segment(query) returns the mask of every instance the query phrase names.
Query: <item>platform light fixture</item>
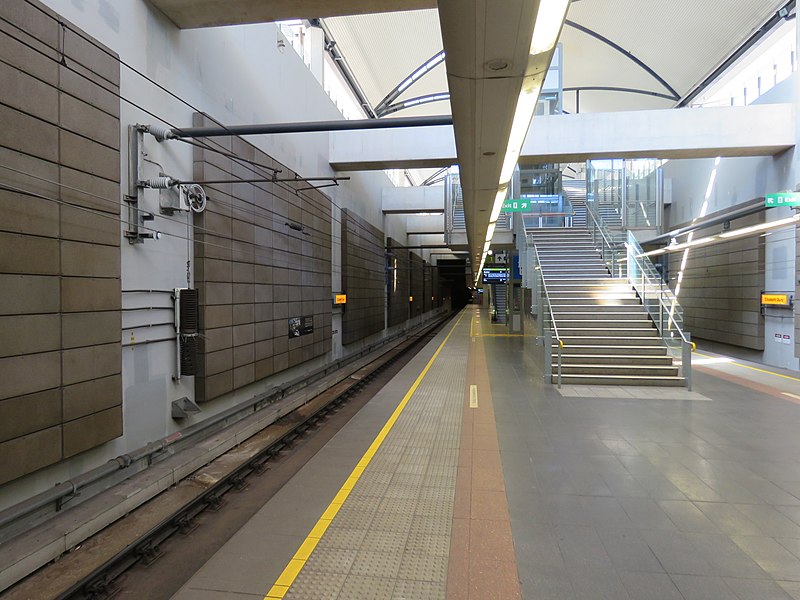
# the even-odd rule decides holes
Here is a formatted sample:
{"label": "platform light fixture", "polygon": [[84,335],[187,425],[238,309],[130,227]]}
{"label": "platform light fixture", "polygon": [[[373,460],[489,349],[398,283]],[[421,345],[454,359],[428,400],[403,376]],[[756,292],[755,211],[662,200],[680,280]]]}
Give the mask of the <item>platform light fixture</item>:
{"label": "platform light fixture", "polygon": [[[535,111],[542,85],[541,74],[525,78],[517,103],[498,185],[498,189],[490,219],[490,225],[494,225],[499,217],[514,170],[516,166]],[[551,51],[556,43],[565,19],[570,0],[541,0],[536,17],[529,54],[533,56]],[[485,246],[481,262],[482,267],[488,249]],[[491,240],[491,235],[486,235],[487,243]],[[479,268],[476,280],[480,275]]]}
{"label": "platform light fixture", "polygon": [[[695,240],[689,240],[686,242],[674,244],[644,253],[640,256],[656,256],[671,252],[683,250],[694,247],[707,245],[715,242],[719,242],[734,238],[771,230],[787,226],[800,221],[800,212],[790,217],[774,221],[741,228],[733,231],[727,231]],[[682,265],[681,272],[685,267],[685,261]]]}

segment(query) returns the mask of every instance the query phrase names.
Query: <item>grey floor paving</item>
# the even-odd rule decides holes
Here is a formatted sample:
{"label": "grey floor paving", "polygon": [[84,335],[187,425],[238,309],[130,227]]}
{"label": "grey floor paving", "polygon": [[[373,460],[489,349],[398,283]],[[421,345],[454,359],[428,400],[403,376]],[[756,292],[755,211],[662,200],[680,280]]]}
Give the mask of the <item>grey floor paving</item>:
{"label": "grey floor paving", "polygon": [[[603,598],[642,600],[751,600],[800,599],[800,405],[764,395],[696,370],[693,390],[599,386],[543,386],[537,347],[531,338],[486,338],[485,343],[523,597],[533,600]],[[781,388],[781,378],[762,375],[758,382]],[[724,373],[748,376],[726,363]],[[797,382],[785,380],[785,391],[796,390]]]}
{"label": "grey floor paving", "polygon": [[302,600],[310,598],[431,600],[445,597],[451,526],[452,522],[469,338],[467,321],[457,327],[351,492],[286,595],[286,600]]}

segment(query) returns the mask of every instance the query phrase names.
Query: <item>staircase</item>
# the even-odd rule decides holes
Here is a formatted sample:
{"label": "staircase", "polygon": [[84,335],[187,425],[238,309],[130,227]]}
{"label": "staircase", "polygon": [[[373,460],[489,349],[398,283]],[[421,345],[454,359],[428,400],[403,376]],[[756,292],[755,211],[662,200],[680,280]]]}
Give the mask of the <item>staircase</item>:
{"label": "staircase", "polygon": [[562,186],[565,195],[572,205],[574,213],[572,224],[572,228],[584,228],[587,226],[586,201],[586,180],[575,180],[563,179]]}
{"label": "staircase", "polygon": [[608,228],[613,230],[616,229],[622,229],[622,218],[617,206],[608,204],[601,204],[597,206],[598,213],[602,220],[604,225]]}
{"label": "staircase", "polygon": [[[565,345],[562,349],[562,384],[657,386],[681,386],[685,384],[650,318],[627,280],[612,278],[595,247],[587,230],[573,229],[542,229],[530,234],[538,252],[542,275],[546,284],[558,333]],[[556,384],[557,362],[554,351],[552,381]]]}

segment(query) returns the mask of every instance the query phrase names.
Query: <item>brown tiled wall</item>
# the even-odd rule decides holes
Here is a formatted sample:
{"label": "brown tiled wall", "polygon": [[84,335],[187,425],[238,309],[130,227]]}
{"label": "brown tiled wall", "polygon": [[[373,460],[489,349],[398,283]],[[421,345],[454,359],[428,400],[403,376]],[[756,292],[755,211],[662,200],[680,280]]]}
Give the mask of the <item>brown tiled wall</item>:
{"label": "brown tiled wall", "polygon": [[120,183],[119,60],[68,22],[61,28],[57,16],[42,5],[21,0],[4,0],[0,6],[0,166],[0,210],[0,458],[0,484],[101,444],[122,434],[120,330]]}
{"label": "brown tiled wall", "polygon": [[[331,349],[331,219],[329,198],[317,190],[293,191],[309,184],[237,183],[204,186],[209,196],[206,211],[195,217],[195,281],[199,289],[201,340],[198,375],[195,379],[197,401],[204,402],[324,354]],[[251,179],[270,176],[271,172],[224,157],[218,153],[196,148],[194,176],[199,180]],[[236,137],[207,140],[208,144],[247,160],[281,169],[280,178],[294,178],[294,173],[248,143]],[[288,318],[313,315],[314,333],[292,339],[288,338]],[[195,115],[194,125],[213,125],[212,121],[202,115]],[[302,225],[303,232],[291,229],[286,223]]]}
{"label": "brown tiled wall", "polygon": [[424,298],[426,293],[424,285],[424,267],[425,263],[423,259],[413,252],[409,252],[410,277],[411,287],[410,294],[413,298],[411,305],[411,317],[415,317],[419,316],[423,313],[424,303]]}
{"label": "brown tiled wall", "polygon": [[426,313],[430,311],[434,305],[436,292],[436,289],[433,284],[433,278],[434,268],[426,262],[424,269],[424,286],[425,292],[423,300],[423,309]]}
{"label": "brown tiled wall", "polygon": [[410,267],[408,251],[400,248],[396,248],[399,244],[391,238],[387,238],[387,245],[389,249],[388,304],[388,320],[389,326],[401,325],[409,318],[410,312],[409,296],[410,292]]}
{"label": "brown tiled wall", "polygon": [[[763,237],[756,236],[747,238],[690,249],[688,262],[684,272],[678,300],[684,310],[686,329],[693,337],[760,350],[764,350],[764,323],[760,313],[760,296],[765,284],[765,246]],[[670,254],[670,278],[677,277],[683,256],[682,251]],[[763,213],[735,221],[735,229],[763,222]],[[699,238],[707,234],[701,231],[694,235]]]}
{"label": "brown tiled wall", "polygon": [[341,222],[342,232],[342,286],[347,295],[347,302],[343,315],[343,344],[346,345],[379,332],[384,328],[384,312],[385,262],[383,242],[384,233],[347,209],[343,209]]}

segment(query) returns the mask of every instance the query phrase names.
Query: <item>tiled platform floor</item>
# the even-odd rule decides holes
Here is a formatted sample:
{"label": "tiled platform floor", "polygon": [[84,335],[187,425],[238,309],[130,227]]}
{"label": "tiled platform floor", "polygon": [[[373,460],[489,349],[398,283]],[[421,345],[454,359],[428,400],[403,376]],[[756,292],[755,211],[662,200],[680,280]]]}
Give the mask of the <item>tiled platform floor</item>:
{"label": "tiled platform floor", "polygon": [[[460,495],[465,443],[464,428],[476,422],[469,415],[469,385],[477,370],[466,365],[481,344],[493,409],[492,421],[482,420],[476,435],[487,436],[492,426],[500,460],[481,476],[509,517],[513,551],[481,542],[478,528],[469,545],[470,561],[495,554],[514,562],[521,597],[538,600],[571,599],[800,600],[800,406],[791,395],[800,396],[800,377],[781,371],[781,377],[760,371],[756,382],[746,366],[706,364],[694,372],[694,391],[624,388],[556,388],[543,385],[533,337],[509,336],[468,309],[438,359],[414,396],[392,430],[334,516],[285,598],[444,598],[453,588],[445,578],[453,570],[455,523],[471,514],[473,495],[465,505]],[[280,577],[446,335],[444,331],[379,394],[176,595],[177,599],[263,598]],[[482,591],[483,597],[512,597],[500,592]]]}

